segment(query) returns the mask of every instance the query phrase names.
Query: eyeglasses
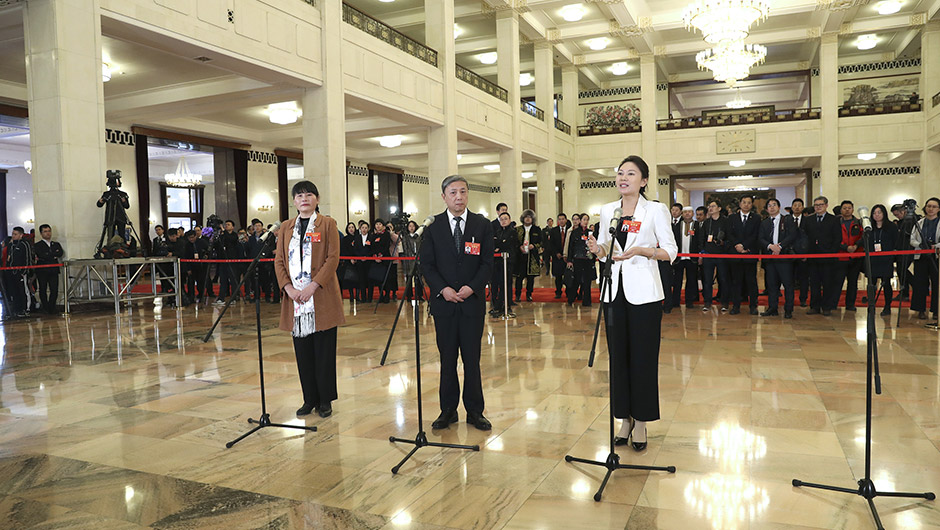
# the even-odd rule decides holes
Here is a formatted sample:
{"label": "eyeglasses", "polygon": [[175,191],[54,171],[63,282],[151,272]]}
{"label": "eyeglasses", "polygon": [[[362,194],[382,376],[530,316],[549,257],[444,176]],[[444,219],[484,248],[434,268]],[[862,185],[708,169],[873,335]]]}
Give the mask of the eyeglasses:
{"label": "eyeglasses", "polygon": [[814,203],[813,206],[816,207],[825,207],[828,205],[825,203]]}

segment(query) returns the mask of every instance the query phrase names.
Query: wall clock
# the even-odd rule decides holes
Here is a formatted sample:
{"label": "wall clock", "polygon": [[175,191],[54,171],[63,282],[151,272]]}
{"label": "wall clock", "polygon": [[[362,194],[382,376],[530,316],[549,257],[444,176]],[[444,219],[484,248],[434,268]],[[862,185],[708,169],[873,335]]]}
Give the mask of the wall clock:
{"label": "wall clock", "polygon": [[756,151],[756,134],[754,129],[745,129],[747,130],[719,131],[716,134],[716,154],[748,153]]}

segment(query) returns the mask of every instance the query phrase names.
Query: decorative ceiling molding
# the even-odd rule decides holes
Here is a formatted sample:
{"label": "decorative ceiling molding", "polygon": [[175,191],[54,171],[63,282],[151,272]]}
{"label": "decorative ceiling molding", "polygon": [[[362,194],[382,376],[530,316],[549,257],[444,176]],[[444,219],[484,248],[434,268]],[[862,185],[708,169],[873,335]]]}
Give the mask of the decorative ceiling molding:
{"label": "decorative ceiling molding", "polygon": [[856,7],[867,5],[870,0],[816,0],[816,10],[828,10],[834,12],[844,11]]}
{"label": "decorative ceiling molding", "polygon": [[561,36],[561,30],[557,28],[547,28],[545,36],[546,41],[555,44],[560,44],[563,40]]}
{"label": "decorative ceiling molding", "polygon": [[815,39],[820,37],[821,33],[821,32],[819,27],[811,27],[806,29],[806,35],[808,39]]}
{"label": "decorative ceiling molding", "polygon": [[911,15],[911,22],[910,22],[912,26],[918,26],[927,24],[927,13],[915,13]]}
{"label": "decorative ceiling molding", "polygon": [[495,6],[489,4],[485,1],[481,2],[481,8],[482,14],[491,16],[501,12],[512,11],[520,15],[530,12],[531,10],[527,5],[527,0],[502,0],[503,4]]}
{"label": "decorative ceiling molding", "polygon": [[609,20],[609,27],[608,31],[611,36],[618,37],[636,37],[652,31],[651,25],[651,21],[649,17],[642,17],[640,21],[640,25],[621,26],[617,20],[613,19]]}

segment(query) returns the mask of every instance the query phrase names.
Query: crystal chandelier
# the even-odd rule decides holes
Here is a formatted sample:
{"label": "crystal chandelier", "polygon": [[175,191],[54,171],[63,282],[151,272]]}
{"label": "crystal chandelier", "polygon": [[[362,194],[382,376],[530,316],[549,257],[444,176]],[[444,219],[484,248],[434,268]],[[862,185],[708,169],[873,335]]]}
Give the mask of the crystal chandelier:
{"label": "crystal chandelier", "polygon": [[751,67],[764,63],[767,53],[766,47],[758,44],[745,44],[741,42],[732,42],[723,44],[717,47],[704,50],[696,54],[696,62],[700,70],[712,70],[715,81],[724,82],[733,87],[737,81],[748,77]]}
{"label": "crystal chandelier", "polygon": [[740,93],[740,89],[736,89],[736,93],[734,98],[726,103],[726,108],[736,109],[740,109],[749,107],[751,105],[751,101],[742,97]]}
{"label": "crystal chandelier", "polygon": [[166,184],[173,187],[194,187],[202,184],[202,175],[192,173],[189,168],[183,156],[181,157],[174,173],[166,173],[164,177]]}
{"label": "crystal chandelier", "polygon": [[748,36],[751,25],[759,21],[766,19],[769,13],[769,4],[763,0],[699,0],[687,7],[683,15],[683,20],[687,29],[695,28],[702,32],[705,41],[711,44],[716,44],[729,41],[740,41]]}

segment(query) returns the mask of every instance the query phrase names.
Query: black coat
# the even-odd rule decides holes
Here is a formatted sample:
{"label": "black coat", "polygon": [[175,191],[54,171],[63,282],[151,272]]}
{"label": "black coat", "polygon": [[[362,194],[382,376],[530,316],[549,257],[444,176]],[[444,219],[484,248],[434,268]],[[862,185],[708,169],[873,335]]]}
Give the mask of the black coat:
{"label": "black coat", "polygon": [[818,221],[815,214],[804,218],[802,221],[802,230],[806,234],[807,252],[816,254],[827,253],[837,253],[840,248],[842,232],[840,223],[838,219],[830,213],[826,213],[822,221]]}
{"label": "black coat", "polygon": [[[494,259],[494,237],[491,223],[481,215],[468,212],[467,216],[466,227],[462,227],[465,250],[458,253],[450,223],[449,213],[445,211],[435,217],[434,223],[426,229],[420,250],[421,270],[430,289],[430,310],[434,317],[448,317],[460,315],[483,318],[485,311],[485,287],[492,275]],[[440,294],[445,287],[450,287],[456,291],[465,285],[473,289],[473,295],[461,303],[447,302]],[[466,243],[475,243],[480,245],[479,254],[466,253]]]}
{"label": "black coat", "polygon": [[[899,229],[895,223],[887,221],[882,221],[882,228],[876,228],[874,221],[872,224],[872,230],[869,237],[869,252],[875,252],[875,244],[880,243],[881,247],[881,251],[889,251],[898,250]],[[872,278],[890,278],[894,272],[894,264],[896,256],[877,256],[873,254],[871,260]]]}
{"label": "black coat", "polygon": [[[507,273],[512,275],[516,261],[520,253],[520,245],[515,228],[508,226],[504,229],[501,225],[498,230],[494,233],[494,253],[509,252],[509,257],[506,265]],[[497,268],[497,272],[502,273],[502,267],[501,258],[497,258],[493,266]]]}
{"label": "black coat", "polygon": [[39,265],[46,265],[59,263],[59,259],[63,257],[64,253],[63,249],[59,243],[55,241],[51,241],[50,244],[47,244],[41,240],[34,245],[34,252],[36,259],[36,263]]}
{"label": "black coat", "polygon": [[759,233],[761,222],[760,216],[756,212],[751,212],[746,223],[742,221],[740,212],[729,216],[729,229],[730,231],[729,244],[730,249],[734,249],[736,245],[741,244],[748,253],[756,254],[760,252],[761,248],[759,241]]}
{"label": "black coat", "polygon": [[[778,243],[781,247],[781,254],[791,254],[795,253],[794,248],[800,237],[800,232],[796,227],[795,223],[791,216],[781,215],[779,227]],[[761,222],[759,234],[759,243],[762,254],[773,254],[767,247],[773,243],[773,218],[769,217]]]}
{"label": "black coat", "polygon": [[[698,240],[698,244],[699,252],[715,254],[721,254],[726,252],[730,237],[727,217],[721,216],[716,220],[709,217],[704,220],[696,233]],[[712,242],[707,241],[710,234],[712,237]]]}
{"label": "black coat", "polygon": [[589,251],[587,244],[587,238],[591,235],[597,236],[592,229],[585,230],[579,226],[572,231],[568,236],[568,244],[567,257],[569,262],[573,262],[574,259],[589,259],[593,260],[594,256]]}
{"label": "black coat", "polygon": [[[691,230],[689,245],[689,253],[698,254],[700,249],[698,233],[700,228],[698,221],[692,220],[690,226],[690,232]],[[672,225],[673,234],[680,253],[682,250],[682,235],[684,222],[680,221],[680,222]]]}

